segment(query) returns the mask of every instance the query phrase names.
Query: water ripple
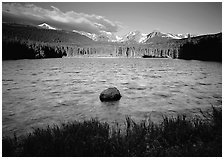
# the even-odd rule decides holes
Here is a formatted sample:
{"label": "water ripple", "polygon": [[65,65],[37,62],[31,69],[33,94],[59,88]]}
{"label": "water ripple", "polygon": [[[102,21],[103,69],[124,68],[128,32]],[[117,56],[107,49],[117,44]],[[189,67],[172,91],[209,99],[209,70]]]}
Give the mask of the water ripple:
{"label": "water ripple", "polygon": [[[98,58],[63,58],[61,59],[27,60],[3,61],[2,77],[2,121],[3,135],[17,133],[23,133],[28,131],[34,126],[60,123],[59,121],[83,120],[96,116],[99,120],[111,122],[117,121],[124,122],[126,115],[140,120],[150,116],[154,121],[158,121],[163,113],[170,115],[181,111],[188,112],[192,109],[210,107],[211,105],[218,106],[222,105],[222,63],[191,61],[163,59],[152,59]],[[99,93],[111,86],[115,86],[120,90],[122,97],[119,102],[109,103],[101,103],[99,99]],[[197,113],[194,109],[193,113]]]}

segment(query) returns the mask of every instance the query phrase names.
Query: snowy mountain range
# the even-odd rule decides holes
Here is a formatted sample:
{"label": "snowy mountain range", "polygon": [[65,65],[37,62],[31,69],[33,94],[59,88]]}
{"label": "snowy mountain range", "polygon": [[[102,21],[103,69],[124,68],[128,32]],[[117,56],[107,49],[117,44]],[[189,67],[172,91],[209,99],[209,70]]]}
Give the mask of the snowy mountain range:
{"label": "snowy mountain range", "polygon": [[[187,38],[188,36],[188,34],[180,34],[164,33],[156,30],[150,33],[142,33],[139,31],[133,31],[123,36],[117,36],[110,32],[102,31],[98,34],[91,33],[82,31],[73,30],[73,32],[78,33],[87,37],[95,41],[113,42],[132,43],[150,43],[153,41],[162,41],[172,39],[180,39]],[[41,24],[37,26],[44,28],[45,29],[58,30],[62,30],[45,23]],[[196,35],[189,35],[192,37],[198,36]]]}
{"label": "snowy mountain range", "polygon": [[[165,33],[158,31],[154,31],[148,34],[146,33],[142,33],[139,31],[132,31],[134,32],[130,32],[119,39],[119,42],[127,42],[127,41],[131,42],[144,43],[149,43],[151,41],[155,41],[155,39],[158,40],[163,40],[161,41],[172,39],[180,39],[187,38],[188,36],[188,34],[179,34]],[[192,37],[196,36],[198,35],[189,35]]]}

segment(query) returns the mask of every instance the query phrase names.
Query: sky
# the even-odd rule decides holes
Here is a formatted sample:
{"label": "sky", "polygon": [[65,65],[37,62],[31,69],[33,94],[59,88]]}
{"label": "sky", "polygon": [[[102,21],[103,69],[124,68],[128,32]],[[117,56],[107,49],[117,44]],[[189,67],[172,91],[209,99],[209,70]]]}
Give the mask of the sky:
{"label": "sky", "polygon": [[44,22],[62,29],[83,31],[97,34],[106,33],[111,33],[117,35],[124,35],[131,31],[139,31],[142,33],[149,33],[155,30],[162,31],[160,32],[179,34],[179,33],[204,34],[217,33],[222,31],[222,2],[145,2],[63,2],[29,2],[25,3],[2,3],[2,9],[3,21],[11,21],[28,23],[36,25]]}

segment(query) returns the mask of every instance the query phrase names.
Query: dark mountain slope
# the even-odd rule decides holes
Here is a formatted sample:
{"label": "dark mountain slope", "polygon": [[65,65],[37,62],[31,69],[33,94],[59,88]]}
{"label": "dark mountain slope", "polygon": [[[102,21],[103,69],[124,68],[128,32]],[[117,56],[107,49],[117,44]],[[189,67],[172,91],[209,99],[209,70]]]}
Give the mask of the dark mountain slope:
{"label": "dark mountain slope", "polygon": [[190,39],[187,40],[187,42],[180,46],[179,58],[184,59],[193,59],[197,60],[214,61],[222,61],[222,33],[217,33],[219,34],[207,35],[201,36]]}
{"label": "dark mountain slope", "polygon": [[63,56],[67,56],[68,51],[71,46],[73,47],[78,46],[93,45],[95,42],[91,39],[87,37],[80,34],[62,30],[54,30],[44,29],[40,27],[36,26],[27,25],[11,23],[2,23],[2,59],[5,60],[26,59],[47,58],[60,58]]}
{"label": "dark mountain slope", "polygon": [[38,42],[53,43],[67,43],[80,45],[87,44],[91,44],[95,42],[91,39],[85,36],[81,35],[77,33],[67,31],[59,30],[53,30],[45,29],[38,27],[34,26],[17,24],[7,23],[3,23],[2,26],[3,40],[13,39],[16,40],[26,40]]}

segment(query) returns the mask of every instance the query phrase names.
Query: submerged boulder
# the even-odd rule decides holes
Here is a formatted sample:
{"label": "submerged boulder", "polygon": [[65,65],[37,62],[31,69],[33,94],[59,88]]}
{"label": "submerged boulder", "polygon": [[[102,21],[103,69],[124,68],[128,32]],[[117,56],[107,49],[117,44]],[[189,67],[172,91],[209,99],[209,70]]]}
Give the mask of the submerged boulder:
{"label": "submerged boulder", "polygon": [[101,91],[100,97],[99,97],[102,102],[112,101],[116,101],[120,100],[121,96],[120,92],[119,91],[116,87],[111,87],[107,89],[102,92]]}

